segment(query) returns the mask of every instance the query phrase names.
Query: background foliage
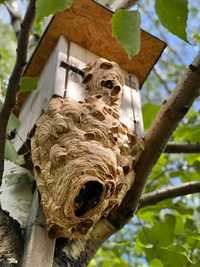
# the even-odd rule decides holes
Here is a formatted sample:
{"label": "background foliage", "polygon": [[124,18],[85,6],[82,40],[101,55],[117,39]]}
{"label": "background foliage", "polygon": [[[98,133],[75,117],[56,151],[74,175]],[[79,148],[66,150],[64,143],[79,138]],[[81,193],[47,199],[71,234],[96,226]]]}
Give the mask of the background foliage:
{"label": "background foliage", "polygon": [[[95,258],[91,261],[90,267],[122,266],[151,267],[169,267],[174,266],[179,267],[200,267],[200,199],[198,194],[190,196],[182,197],[171,200],[166,200],[155,206],[151,206],[141,209],[130,223],[103,245]],[[200,40],[200,26],[198,22],[200,18],[200,0],[189,0],[189,7],[186,0],[163,1],[140,0],[138,8],[141,15],[142,27],[167,42],[168,47],[148,78],[142,90],[144,125],[147,130],[163,102],[174,88],[182,71],[190,63],[198,48]],[[146,187],[146,193],[171,185],[177,185],[187,181],[198,181],[200,177],[200,154],[182,155],[175,155],[163,154],[153,170]],[[15,55],[16,43],[16,38],[7,10],[4,5],[0,5],[0,100],[3,100],[9,75],[12,69]],[[200,142],[200,128],[199,119],[200,103],[199,98],[172,137],[171,141],[177,143],[185,142],[192,143]],[[72,1],[68,0],[55,2],[49,0],[49,9],[42,8],[44,2],[39,0],[37,20],[33,30],[33,37],[41,34],[44,22],[43,17],[70,6]],[[124,25],[128,19],[115,19],[118,17],[122,18],[127,11],[120,11],[115,16],[113,33],[121,42],[130,56],[137,53],[139,45],[136,41],[135,47],[130,46],[133,40],[138,40],[139,32],[129,40],[123,38]],[[26,0],[12,0],[18,13],[22,15],[27,4]],[[112,0],[101,0],[103,4],[112,4]],[[17,155],[13,152],[9,152],[17,161]],[[184,42],[168,31],[169,30],[184,40]],[[171,14],[171,18],[167,17],[166,10]],[[137,24],[138,20],[133,19],[133,24]],[[128,10],[131,19],[133,13]],[[132,28],[124,27],[130,32]]]}

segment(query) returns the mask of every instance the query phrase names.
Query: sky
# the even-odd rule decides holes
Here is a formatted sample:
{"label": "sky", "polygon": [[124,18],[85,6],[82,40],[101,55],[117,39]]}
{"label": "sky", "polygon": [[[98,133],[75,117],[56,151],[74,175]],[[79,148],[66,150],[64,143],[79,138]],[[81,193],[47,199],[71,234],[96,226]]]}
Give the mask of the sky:
{"label": "sky", "polygon": [[[191,45],[181,40],[177,37],[169,32],[163,27],[159,27],[160,30],[158,31],[155,26],[151,23],[149,18],[144,14],[146,13],[141,11],[142,17],[142,27],[146,30],[162,39],[162,35],[164,35],[166,40],[168,44],[176,50],[177,54],[179,54],[182,58],[186,65],[191,63],[192,58],[196,55],[199,49],[200,44],[198,45]],[[200,20],[200,0],[190,0],[189,3],[189,7],[190,13],[189,11],[188,30],[187,28],[188,35],[192,42],[195,43],[192,39],[192,33],[197,31],[200,35],[200,23],[196,23]],[[148,5],[148,13],[150,13],[153,18],[157,17],[155,13],[154,6],[152,5]],[[195,8],[199,9],[199,13],[194,17],[192,12],[193,8]],[[144,0],[140,0],[141,6],[147,1]],[[145,10],[147,9],[146,7]]]}

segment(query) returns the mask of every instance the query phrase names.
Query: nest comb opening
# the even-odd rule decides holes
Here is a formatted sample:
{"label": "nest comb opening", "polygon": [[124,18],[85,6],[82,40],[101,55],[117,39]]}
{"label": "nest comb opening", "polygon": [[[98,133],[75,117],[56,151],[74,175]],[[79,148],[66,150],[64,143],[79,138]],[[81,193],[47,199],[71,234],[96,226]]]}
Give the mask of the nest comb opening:
{"label": "nest comb opening", "polygon": [[100,182],[96,181],[89,181],[84,184],[83,188],[80,189],[79,193],[75,198],[74,204],[75,208],[75,216],[80,217],[84,215],[85,215],[85,213],[94,208],[98,205],[101,200],[102,195],[103,191],[103,186]]}

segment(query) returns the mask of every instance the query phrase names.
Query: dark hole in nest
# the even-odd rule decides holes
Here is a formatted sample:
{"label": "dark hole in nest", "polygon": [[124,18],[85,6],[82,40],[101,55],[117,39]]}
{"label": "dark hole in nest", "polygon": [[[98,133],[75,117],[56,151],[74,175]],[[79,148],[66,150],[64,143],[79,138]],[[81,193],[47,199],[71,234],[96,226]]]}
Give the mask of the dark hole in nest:
{"label": "dark hole in nest", "polygon": [[129,173],[130,169],[130,167],[128,166],[123,166],[123,172],[125,176]]}
{"label": "dark hole in nest", "polygon": [[36,165],[35,167],[34,165],[35,171],[38,175],[41,174],[41,170],[39,166]]}
{"label": "dark hole in nest", "polygon": [[112,91],[111,95],[114,96],[118,95],[121,90],[121,87],[119,86],[115,86]]}
{"label": "dark hole in nest", "polygon": [[113,87],[113,82],[110,80],[105,80],[107,81],[102,80],[101,82],[101,86],[104,87],[109,88],[107,89],[112,89]]}
{"label": "dark hole in nest", "polygon": [[100,183],[96,181],[88,181],[84,186],[79,192],[78,196],[76,196],[75,201],[75,216],[79,217],[82,216],[88,211],[94,208],[100,201],[103,190],[103,185]]}
{"label": "dark hole in nest", "polygon": [[102,98],[102,95],[96,95],[97,100],[98,99]]}

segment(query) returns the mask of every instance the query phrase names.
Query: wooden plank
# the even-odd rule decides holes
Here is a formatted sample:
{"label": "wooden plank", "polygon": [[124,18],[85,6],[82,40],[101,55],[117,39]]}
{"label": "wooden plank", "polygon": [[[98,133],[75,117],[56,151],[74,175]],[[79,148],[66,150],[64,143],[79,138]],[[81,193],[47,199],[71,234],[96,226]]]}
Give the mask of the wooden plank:
{"label": "wooden plank", "polygon": [[131,95],[131,97],[133,108],[134,124],[135,132],[139,137],[143,137],[144,135],[144,127],[143,122],[142,109],[142,105],[141,101],[140,92],[139,90],[132,90]]}
{"label": "wooden plank", "polygon": [[47,231],[46,226],[45,219],[39,204],[39,195],[37,191],[36,191],[33,198],[32,206],[30,214],[26,233],[25,248],[24,255],[22,260],[21,267],[49,267],[53,266],[54,255],[55,243],[55,239],[50,238]]}
{"label": "wooden plank", "polygon": [[21,228],[25,228],[27,223],[28,216],[31,206],[33,194],[32,190],[33,184],[32,176],[30,172],[26,169],[9,161],[5,160],[5,165],[4,169],[5,169],[3,177],[2,184],[0,190],[0,203],[1,209],[9,213],[9,216],[14,219],[17,220],[21,227]]}
{"label": "wooden plank", "polygon": [[[96,60],[99,57],[94,54],[78,45],[72,42],[70,42],[69,47],[69,58],[68,60],[70,64],[77,67],[83,70],[87,63],[90,63]],[[85,89],[83,84],[82,83],[82,78],[77,74],[71,71],[69,71],[66,92],[66,96],[76,100],[79,101],[83,101],[85,97]]]}
{"label": "wooden plank", "polygon": [[120,111],[120,121],[124,123],[129,129],[134,130],[134,119],[132,107],[131,94],[132,89],[130,87],[126,86],[124,86],[122,93],[122,99]]}
{"label": "wooden plank", "polygon": [[129,76],[127,82],[131,88],[135,89],[133,91],[132,89],[130,93],[131,95],[130,99],[132,106],[133,118],[134,126],[134,130],[137,135],[137,136],[142,137],[144,136],[143,115],[142,117],[142,106],[140,92],[139,87],[139,83],[137,77],[133,74],[129,74]]}
{"label": "wooden plank", "polygon": [[[19,116],[21,123],[20,127],[18,128],[16,137],[13,141],[17,151],[19,150],[27,138],[29,133],[35,124],[37,120],[47,106],[50,100],[53,95],[57,95],[62,97],[64,96],[65,86],[66,72],[60,65],[61,61],[67,61],[67,51],[68,47],[67,43],[63,37],[60,37],[59,41],[54,51],[48,61],[40,77],[38,84],[37,89],[32,92],[29,96],[24,105]],[[17,104],[20,106],[20,103]]]}

